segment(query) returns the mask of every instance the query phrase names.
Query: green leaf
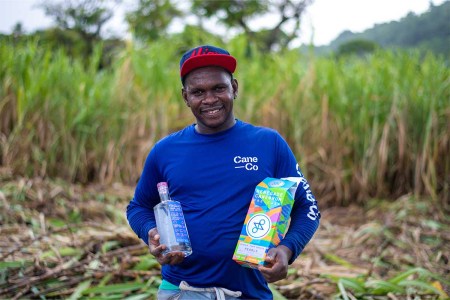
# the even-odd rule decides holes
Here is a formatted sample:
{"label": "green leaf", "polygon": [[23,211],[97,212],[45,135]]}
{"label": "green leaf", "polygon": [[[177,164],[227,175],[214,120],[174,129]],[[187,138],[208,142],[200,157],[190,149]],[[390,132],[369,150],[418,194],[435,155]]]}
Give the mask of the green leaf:
{"label": "green leaf", "polygon": [[76,248],[70,247],[63,247],[58,249],[59,254],[63,257],[68,256],[75,256],[80,255],[84,252],[81,250]]}
{"label": "green leaf", "polygon": [[346,290],[342,282],[340,280],[337,285],[338,285],[338,288],[341,294],[344,299],[345,300],[349,300]]}
{"label": "green leaf", "polygon": [[79,284],[75,290],[72,294],[68,299],[69,300],[74,300],[79,299],[84,291],[90,287],[91,281],[89,280],[87,281],[85,281]]}
{"label": "green leaf", "polygon": [[[56,249],[61,257],[71,256],[75,256],[82,255],[83,251],[79,249],[71,247],[64,247]],[[54,250],[50,250],[45,252],[41,255],[42,260],[43,259],[48,258],[52,258],[56,256],[57,255]]]}
{"label": "green leaf", "polygon": [[50,251],[47,251],[43,253],[42,252],[41,259],[51,258],[55,256],[55,252],[52,250],[48,250]]}
{"label": "green leaf", "polygon": [[399,283],[400,287],[401,286],[407,287],[414,286],[419,288],[424,291],[432,291],[438,294],[443,295],[441,290],[438,289],[432,285],[426,282],[415,280],[405,280]]}
{"label": "green leaf", "polygon": [[155,294],[149,293],[144,293],[144,294],[129,296],[131,297],[124,298],[124,300],[138,300],[151,299],[152,296],[155,296]]}
{"label": "green leaf", "polygon": [[333,262],[343,266],[351,268],[354,267],[353,264],[352,264],[349,262],[336,255],[328,253],[325,253],[324,256],[327,259]]}
{"label": "green leaf", "polygon": [[116,284],[108,285],[100,287],[94,287],[87,289],[83,292],[83,296],[84,295],[92,293],[110,293],[126,292],[131,291],[138,290],[142,288],[147,284],[143,283],[137,283],[131,282],[133,283],[120,284]]}
{"label": "green leaf", "polygon": [[338,276],[331,274],[320,274],[320,277],[327,278],[331,280],[333,282],[337,284],[338,282],[341,278]]}
{"label": "green leaf", "polygon": [[49,217],[48,222],[52,227],[59,228],[63,227],[67,225],[67,222],[63,220],[59,219],[50,218]]}
{"label": "green leaf", "polygon": [[361,293],[365,293],[366,291],[365,287],[364,286],[364,282],[361,280],[354,278],[342,278],[338,281],[345,287],[351,289],[356,292]]}
{"label": "green leaf", "polygon": [[276,289],[275,285],[271,284],[269,284],[269,287],[272,292],[273,296],[273,300],[287,300],[287,298],[286,298]]}
{"label": "green leaf", "polygon": [[410,276],[415,273],[423,274],[430,273],[424,269],[420,268],[415,268],[411,269],[401,273],[387,281],[394,284],[398,284],[402,281],[406,279]]}
{"label": "green leaf", "polygon": [[288,271],[288,276],[291,275],[296,274],[297,273],[297,269],[295,268],[289,268]]}
{"label": "green leaf", "polygon": [[102,253],[105,253],[117,246],[119,245],[119,242],[117,241],[108,241],[104,243],[101,248]]}
{"label": "green leaf", "polygon": [[156,259],[152,256],[151,255],[147,255],[145,256],[141,256],[140,258],[140,262],[133,267],[133,270],[140,270],[138,271],[148,270],[152,269],[158,266],[159,266],[159,264]]}
{"label": "green leaf", "polygon": [[402,293],[404,292],[404,288],[384,280],[371,280],[366,283],[366,287],[370,287],[374,289],[369,291],[375,294],[380,294],[384,295],[390,292],[395,293]]}
{"label": "green leaf", "polygon": [[4,269],[13,268],[19,268],[29,264],[31,264],[31,262],[23,260],[19,260],[21,261],[0,261],[0,270]]}
{"label": "green leaf", "polygon": [[113,277],[114,276],[110,273],[109,273],[105,275],[100,281],[98,285],[99,286],[105,286]]}
{"label": "green leaf", "polygon": [[434,230],[438,230],[442,228],[442,224],[433,220],[423,220],[421,223],[425,226],[426,226]]}
{"label": "green leaf", "polygon": [[111,295],[105,295],[90,297],[87,299],[92,300],[123,300],[123,294],[113,294]]}

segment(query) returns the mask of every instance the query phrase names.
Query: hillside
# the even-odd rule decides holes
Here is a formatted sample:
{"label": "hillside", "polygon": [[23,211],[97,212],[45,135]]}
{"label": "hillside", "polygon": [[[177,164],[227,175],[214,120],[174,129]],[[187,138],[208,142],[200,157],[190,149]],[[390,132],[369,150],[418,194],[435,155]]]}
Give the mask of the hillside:
{"label": "hillside", "polygon": [[343,32],[327,46],[316,47],[317,53],[327,53],[338,50],[341,45],[354,40],[367,40],[372,41],[384,48],[418,48],[424,50],[429,50],[450,57],[450,1],[446,1],[437,7],[431,3],[429,9],[425,13],[418,15],[411,12],[399,20],[386,23],[378,24],[371,28],[359,33],[355,33],[347,30]]}

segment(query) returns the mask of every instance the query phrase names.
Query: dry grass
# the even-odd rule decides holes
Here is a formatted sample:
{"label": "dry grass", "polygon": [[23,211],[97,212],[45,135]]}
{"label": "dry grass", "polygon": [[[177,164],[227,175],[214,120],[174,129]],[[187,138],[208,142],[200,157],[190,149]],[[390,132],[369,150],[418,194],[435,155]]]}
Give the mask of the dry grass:
{"label": "dry grass", "polygon": [[[0,298],[23,299],[60,299],[64,298],[79,299],[113,298],[122,299],[139,295],[150,299],[154,296],[160,280],[159,266],[127,225],[124,214],[125,207],[132,194],[131,187],[118,185],[104,186],[85,186],[68,184],[62,181],[16,178],[2,169],[0,181]],[[321,227],[302,255],[292,265],[287,279],[275,283],[272,287],[289,299],[339,299],[338,278],[358,278],[366,282],[377,280],[387,280],[406,270],[422,268],[434,276],[419,279],[438,288],[442,294],[449,293],[448,279],[450,270],[449,259],[450,225],[448,213],[427,200],[405,196],[392,203],[373,200],[364,208],[354,206],[323,209]],[[438,299],[437,293],[411,286],[406,293],[393,293],[383,296],[367,293],[359,299]],[[409,279],[419,278],[417,274],[412,274]]]}

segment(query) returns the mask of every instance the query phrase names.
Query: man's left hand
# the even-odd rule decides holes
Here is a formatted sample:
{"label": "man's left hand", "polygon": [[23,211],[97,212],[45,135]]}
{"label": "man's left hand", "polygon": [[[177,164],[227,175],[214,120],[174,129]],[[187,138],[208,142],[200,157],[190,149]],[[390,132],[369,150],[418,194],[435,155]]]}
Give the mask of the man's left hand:
{"label": "man's left hand", "polygon": [[258,268],[268,283],[277,281],[283,279],[287,277],[288,267],[288,262],[292,255],[292,251],[285,246],[281,245],[277,247],[270,249],[267,254],[265,260],[265,266],[259,266]]}

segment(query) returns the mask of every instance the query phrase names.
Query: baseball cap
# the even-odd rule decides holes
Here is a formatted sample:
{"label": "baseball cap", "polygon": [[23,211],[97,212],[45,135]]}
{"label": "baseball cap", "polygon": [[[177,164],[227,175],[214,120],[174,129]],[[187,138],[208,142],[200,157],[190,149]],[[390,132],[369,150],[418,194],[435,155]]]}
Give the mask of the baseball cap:
{"label": "baseball cap", "polygon": [[208,45],[204,45],[192,49],[186,52],[182,57],[180,61],[180,76],[183,77],[190,72],[195,69],[208,66],[218,66],[223,68],[232,74],[235,71],[237,62],[235,58],[227,51],[223,49],[214,46]]}

